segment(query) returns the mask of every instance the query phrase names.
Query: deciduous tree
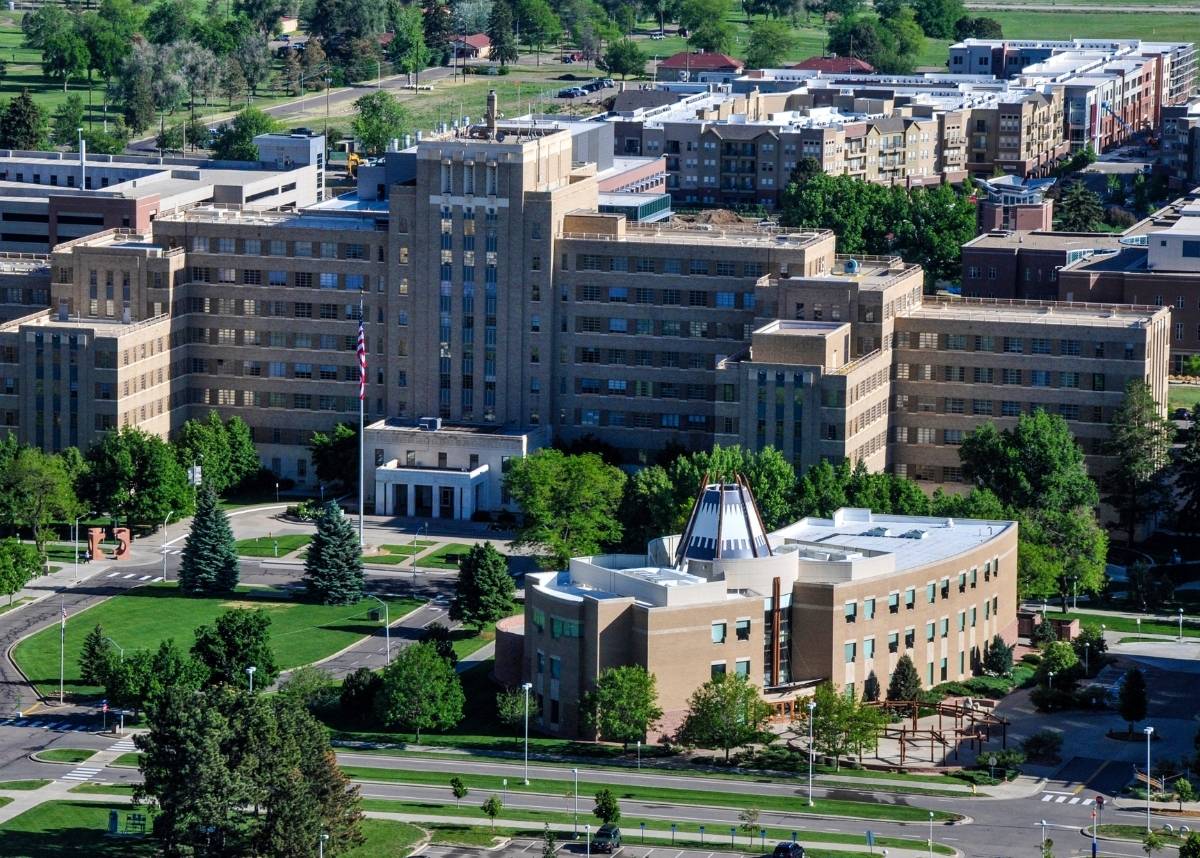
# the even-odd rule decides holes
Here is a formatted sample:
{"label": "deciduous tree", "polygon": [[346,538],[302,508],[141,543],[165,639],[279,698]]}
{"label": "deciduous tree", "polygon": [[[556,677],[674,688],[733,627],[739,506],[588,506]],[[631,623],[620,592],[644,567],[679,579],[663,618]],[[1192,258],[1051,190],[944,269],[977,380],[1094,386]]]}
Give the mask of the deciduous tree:
{"label": "deciduous tree", "polygon": [[393,39],[387,47],[387,55],[394,65],[397,71],[413,74],[415,83],[419,85],[419,72],[429,65],[431,53],[425,41],[424,23],[420,7],[413,5],[402,8],[395,18]]}
{"label": "deciduous tree", "polygon": [[605,464],[597,454],[566,456],[556,449],[547,448],[514,462],[505,478],[505,486],[522,511],[522,520],[515,544],[543,548],[557,567],[564,567],[572,556],[597,553],[604,544],[617,542],[621,535],[621,525],[615,516],[626,478],[619,469]]}
{"label": "deciduous tree", "polygon": [[13,538],[0,541],[0,595],[7,596],[10,606],[15,594],[42,571],[43,565],[42,557],[35,547]]}
{"label": "deciduous tree", "polygon": [[746,66],[750,68],[772,68],[780,66],[784,60],[795,51],[798,43],[796,33],[788,23],[782,20],[760,20],[751,25],[749,32],[749,47],[746,57]]}
{"label": "deciduous tree", "polygon": [[277,678],[279,671],[270,642],[270,617],[265,610],[233,609],[222,614],[211,624],[204,625],[196,629],[192,655],[207,668],[209,685],[228,685],[237,688],[247,688],[250,681],[246,668],[255,667],[255,690],[268,688]]}
{"label": "deciduous tree", "polygon": [[614,824],[620,820],[621,813],[618,799],[610,789],[604,788],[597,791],[594,798],[593,814],[605,825]]}
{"label": "deciduous tree", "polygon": [[623,80],[632,75],[636,77],[641,77],[645,73],[646,56],[636,42],[629,38],[625,38],[611,43],[605,55],[605,62],[609,73],[620,75]]}
{"label": "deciduous tree", "polygon": [[158,525],[169,515],[180,517],[190,514],[193,508],[193,492],[186,475],[168,444],[160,438],[133,427],[127,426],[107,434],[90,448],[87,455],[89,470],[88,488],[93,508],[128,522]]}
{"label": "deciduous tree", "polygon": [[341,423],[330,433],[314,432],[310,440],[309,449],[315,472],[320,480],[327,485],[345,491],[357,487],[359,478],[358,455],[358,439],[357,428],[350,424]]}
{"label": "deciduous tree", "polygon": [[438,655],[434,647],[427,643],[416,643],[404,649],[382,672],[382,684],[376,696],[375,704],[379,719],[390,728],[414,733],[419,743],[421,730],[447,730],[457,725],[463,717],[464,696],[460,679],[452,667]]}
{"label": "deciduous tree", "polygon": [[680,739],[687,744],[723,750],[727,761],[732,749],[761,740],[771,709],[747,678],[739,675],[721,674],[708,681],[691,695],[685,720],[680,730]]}
{"label": "deciduous tree", "polygon": [[278,122],[267,114],[253,107],[247,107],[237,114],[232,121],[218,126],[215,130],[213,146],[213,158],[224,160],[259,161],[258,146],[252,141],[256,135],[278,131]]}
{"label": "deciduous tree", "polygon": [[353,123],[354,134],[367,154],[376,155],[384,153],[392,139],[402,137],[409,127],[410,119],[408,112],[389,91],[377,90],[369,94],[361,97],[355,101],[356,114]]}
{"label": "deciduous tree", "polygon": [[626,750],[631,742],[645,740],[646,733],[656,725],[663,713],[658,703],[655,676],[638,664],[605,669],[598,679],[594,690],[586,699],[586,719],[604,740],[622,743]]}

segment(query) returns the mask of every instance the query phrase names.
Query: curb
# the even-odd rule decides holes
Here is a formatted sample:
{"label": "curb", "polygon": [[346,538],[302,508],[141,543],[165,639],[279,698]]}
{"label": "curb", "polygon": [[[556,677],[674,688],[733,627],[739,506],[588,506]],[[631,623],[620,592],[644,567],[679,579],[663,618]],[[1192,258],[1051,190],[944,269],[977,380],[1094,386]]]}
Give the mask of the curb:
{"label": "curb", "polygon": [[70,762],[47,760],[42,759],[38,756],[43,749],[26,754],[27,758],[40,764],[51,765],[56,765],[76,767],[83,765],[88,762],[98,754],[102,752],[97,750],[89,757],[83,761]]}

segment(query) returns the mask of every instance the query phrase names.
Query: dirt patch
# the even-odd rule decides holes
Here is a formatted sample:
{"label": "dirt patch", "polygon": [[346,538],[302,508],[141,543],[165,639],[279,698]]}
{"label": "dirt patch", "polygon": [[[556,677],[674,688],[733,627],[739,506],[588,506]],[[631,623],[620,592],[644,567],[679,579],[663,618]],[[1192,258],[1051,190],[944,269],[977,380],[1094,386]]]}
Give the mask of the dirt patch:
{"label": "dirt patch", "polygon": [[225,601],[221,603],[221,608],[256,610],[254,609],[275,610],[286,609],[295,607],[295,603],[281,602],[273,602],[238,600]]}

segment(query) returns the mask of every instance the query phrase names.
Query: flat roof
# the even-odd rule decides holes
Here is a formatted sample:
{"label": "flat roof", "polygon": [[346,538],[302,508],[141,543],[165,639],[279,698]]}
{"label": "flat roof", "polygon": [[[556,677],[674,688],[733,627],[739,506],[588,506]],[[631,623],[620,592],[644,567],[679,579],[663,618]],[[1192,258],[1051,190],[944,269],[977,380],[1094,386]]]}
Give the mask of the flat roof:
{"label": "flat roof", "polygon": [[895,557],[895,571],[899,572],[952,559],[991,541],[1017,525],[1011,521],[887,515],[876,514],[867,509],[843,508],[836,511],[831,519],[808,517],[769,534],[770,541],[776,549],[788,542],[801,543],[803,548],[825,550],[844,549],[852,552],[886,553]]}
{"label": "flat roof", "polygon": [[165,214],[157,218],[156,222],[220,223],[344,231],[379,231],[376,222],[375,211],[347,212],[345,216],[339,216],[333,211],[324,212],[320,209],[305,209],[285,212],[277,211],[231,208],[221,208],[213,206],[199,206]]}
{"label": "flat roof", "polygon": [[437,432],[473,435],[506,435],[514,437],[521,437],[537,431],[537,427],[521,427],[510,425],[452,423],[443,420],[439,428],[435,429],[424,428],[415,420],[399,418],[387,418],[367,426],[367,430],[422,433],[431,435]]}
{"label": "flat roof", "polygon": [[1149,325],[1157,312],[1167,312],[1166,308],[1119,304],[1022,301],[1017,300],[965,298],[953,299],[938,299],[926,298],[921,305],[906,310],[902,317],[906,319],[921,319],[952,318],[960,320],[973,319],[1015,324],[1039,324],[1056,325],[1073,322],[1105,327],[1126,328],[1141,328]]}
{"label": "flat roof", "polygon": [[1116,249],[1120,246],[1118,235],[1102,233],[1071,233],[1048,231],[1005,231],[986,232],[966,243],[966,247],[979,248],[1049,250],[1104,249]]}
{"label": "flat roof", "polygon": [[752,334],[779,334],[801,336],[806,336],[815,334],[828,335],[849,324],[848,322],[838,322],[808,321],[784,319],[777,319],[753,331]]}

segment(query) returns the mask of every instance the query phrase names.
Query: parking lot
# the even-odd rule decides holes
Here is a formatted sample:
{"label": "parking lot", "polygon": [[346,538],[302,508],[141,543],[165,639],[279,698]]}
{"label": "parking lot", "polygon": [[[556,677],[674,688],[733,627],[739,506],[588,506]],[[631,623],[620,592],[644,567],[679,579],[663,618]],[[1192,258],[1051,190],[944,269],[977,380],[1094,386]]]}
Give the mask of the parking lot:
{"label": "parking lot", "polygon": [[[472,847],[428,846],[420,853],[428,858],[479,858],[483,856],[501,856],[505,858],[525,858],[541,855],[542,841],[530,839],[515,839],[499,850],[488,850]],[[616,852],[623,858],[745,858],[744,853],[738,853],[692,849],[678,849],[667,846],[640,846],[626,844]],[[565,856],[584,855],[587,849],[584,842],[559,842],[558,853]]]}

